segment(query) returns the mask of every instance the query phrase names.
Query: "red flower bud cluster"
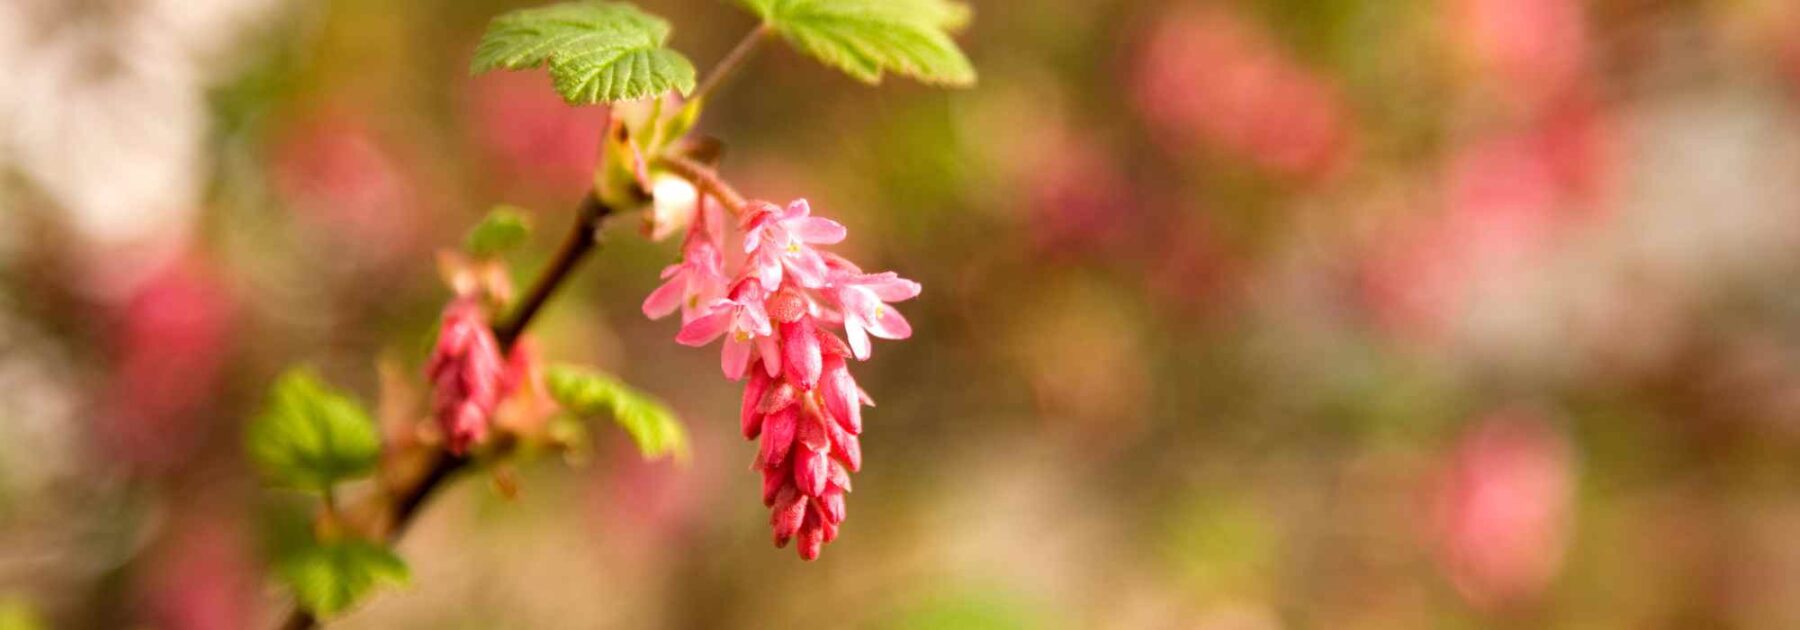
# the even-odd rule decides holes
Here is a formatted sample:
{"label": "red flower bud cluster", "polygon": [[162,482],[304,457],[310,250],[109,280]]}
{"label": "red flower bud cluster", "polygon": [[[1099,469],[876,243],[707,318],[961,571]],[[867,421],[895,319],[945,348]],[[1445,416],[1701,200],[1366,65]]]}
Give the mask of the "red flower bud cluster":
{"label": "red flower bud cluster", "polygon": [[434,413],[452,453],[463,455],[471,445],[485,439],[492,415],[508,388],[507,363],[502,357],[499,345],[476,299],[461,296],[451,302],[444,311],[438,339],[427,365],[427,375],[434,388]]}

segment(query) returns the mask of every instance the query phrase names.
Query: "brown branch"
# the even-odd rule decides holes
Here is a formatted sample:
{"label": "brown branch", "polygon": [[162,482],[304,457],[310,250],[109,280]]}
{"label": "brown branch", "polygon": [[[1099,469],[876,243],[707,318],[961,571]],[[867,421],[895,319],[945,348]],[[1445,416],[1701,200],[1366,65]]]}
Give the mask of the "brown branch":
{"label": "brown branch", "polygon": [[597,247],[599,230],[603,219],[613,211],[599,200],[596,194],[587,194],[578,212],[577,220],[547,268],[538,278],[509,319],[495,326],[494,333],[503,350],[508,350],[529,325],[538,312],[585,256]]}

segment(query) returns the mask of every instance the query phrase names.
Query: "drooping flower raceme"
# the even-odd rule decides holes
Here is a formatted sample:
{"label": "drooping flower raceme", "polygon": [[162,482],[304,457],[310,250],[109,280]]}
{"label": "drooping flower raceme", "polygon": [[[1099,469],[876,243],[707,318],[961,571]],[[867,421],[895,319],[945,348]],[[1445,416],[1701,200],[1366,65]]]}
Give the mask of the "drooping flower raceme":
{"label": "drooping flower raceme", "polygon": [[761,439],[752,467],[763,475],[763,503],[770,508],[774,541],[779,548],[796,539],[800,557],[815,560],[824,544],[834,540],[845,517],[845,495],[851,490],[850,473],[860,470],[861,407],[873,404],[849,372],[849,361],[869,358],[872,337],[900,340],[911,336],[910,324],[889,304],[917,296],[921,285],[890,272],[867,275],[849,261],[815,247],[843,241],[848,231],[835,221],[812,215],[804,198],[783,208],[766,202],[750,202],[740,218],[742,260],[726,275],[721,253],[728,251],[722,230],[708,228],[704,213],[689,229],[681,263],[664,272],[669,281],[645,302],[644,312],[655,319],[673,312],[678,304],[719,293],[685,318],[677,342],[700,347],[724,336],[721,365],[728,379],[748,377],[741,406],[740,426],[746,439]]}

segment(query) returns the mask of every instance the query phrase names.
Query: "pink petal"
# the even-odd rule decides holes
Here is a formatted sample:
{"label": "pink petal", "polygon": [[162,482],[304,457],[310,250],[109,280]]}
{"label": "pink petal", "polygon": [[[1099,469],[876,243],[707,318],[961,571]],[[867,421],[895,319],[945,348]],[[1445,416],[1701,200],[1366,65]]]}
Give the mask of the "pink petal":
{"label": "pink petal", "polygon": [[681,344],[696,347],[707,345],[724,333],[730,324],[733,313],[732,309],[715,307],[712,312],[684,325],[676,337],[676,341]]}
{"label": "pink petal", "polygon": [[751,379],[747,382],[741,405],[741,428],[746,439],[755,439],[761,432],[763,412],[759,411],[762,399],[773,383],[772,379],[759,372],[751,375]]}
{"label": "pink petal", "polygon": [[870,356],[871,344],[868,334],[860,320],[847,317],[844,323],[847,340],[854,356],[859,360],[865,360]]}
{"label": "pink petal", "polygon": [[765,370],[769,376],[773,377],[781,373],[781,356],[778,340],[772,336],[762,336],[755,339]]}
{"label": "pink petal", "polygon": [[727,378],[734,381],[742,378],[748,367],[754,345],[750,341],[727,338],[721,352],[721,366],[724,373]]}
{"label": "pink petal", "polygon": [[885,302],[897,302],[913,298],[920,294],[922,286],[917,282],[901,278],[891,271],[863,277],[861,284],[869,289],[880,299]]}
{"label": "pink petal", "polygon": [[792,474],[791,468],[786,465],[778,467],[760,469],[763,476],[763,500],[765,507],[773,505],[781,489],[787,486]]}
{"label": "pink petal", "polygon": [[797,487],[805,494],[812,496],[818,496],[826,490],[829,471],[830,461],[825,451],[819,450],[804,449],[797,454],[795,462],[795,471],[794,476]]}
{"label": "pink petal", "polygon": [[798,414],[796,408],[790,408],[767,416],[764,421],[762,440],[759,446],[759,457],[764,468],[780,467],[786,457],[794,439],[797,426]]}
{"label": "pink petal", "polygon": [[848,471],[839,463],[833,461],[829,475],[829,482],[836,488],[846,493],[851,491],[851,480]]}
{"label": "pink petal", "polygon": [[866,287],[854,284],[850,284],[835,292],[847,319],[855,318],[865,320],[872,319],[876,311],[884,305],[873,291]]}
{"label": "pink petal", "polygon": [[791,202],[779,216],[779,218],[785,221],[810,216],[810,206],[808,200],[801,198]]}
{"label": "pink petal", "polygon": [[748,253],[756,251],[762,243],[764,230],[753,228],[746,230],[743,241],[744,252]]}
{"label": "pink petal", "polygon": [[779,288],[783,273],[783,267],[780,256],[770,252],[767,248],[757,250],[750,262],[752,266],[751,275],[759,279],[763,288],[769,291],[773,291]]}
{"label": "pink petal", "polygon": [[784,410],[798,401],[800,392],[791,384],[784,381],[768,389],[756,406],[757,412],[766,414]]}
{"label": "pink petal", "polygon": [[826,490],[815,500],[816,507],[828,523],[842,523],[846,516],[845,498],[842,490],[834,487]]}
{"label": "pink petal", "polygon": [[682,305],[685,287],[687,283],[685,277],[677,277],[664,283],[650,294],[642,304],[642,311],[649,319],[659,319],[672,313]]}
{"label": "pink petal", "polygon": [[851,351],[846,342],[834,334],[820,327],[816,331],[820,341],[822,352],[828,355],[834,355],[840,357],[851,356]]}
{"label": "pink petal", "polygon": [[843,359],[837,356],[826,356],[820,387],[820,393],[832,418],[851,434],[861,434],[860,402],[857,397],[857,386]]}
{"label": "pink petal", "polygon": [[793,222],[790,227],[793,236],[803,242],[821,244],[833,244],[843,241],[847,235],[847,229],[841,224],[833,220],[817,217],[807,217]]}
{"label": "pink petal", "polygon": [[905,339],[911,336],[912,332],[911,326],[903,316],[895,309],[890,306],[876,309],[875,316],[868,324],[869,332],[878,337],[892,340]]}
{"label": "pink petal", "polygon": [[831,456],[841,462],[852,472],[860,470],[861,458],[860,443],[857,437],[846,432],[835,423],[827,423],[826,428],[828,437],[831,444]]}
{"label": "pink petal", "polygon": [[738,330],[751,333],[756,336],[766,336],[772,334],[773,330],[767,312],[760,303],[752,301],[745,303],[737,319]]}
{"label": "pink petal", "polygon": [[809,501],[806,496],[790,486],[781,488],[777,495],[772,516],[773,534],[779,544],[783,544],[800,529],[808,512]]}
{"label": "pink petal", "polygon": [[821,554],[825,536],[823,519],[815,514],[809,514],[807,520],[808,526],[804,526],[798,536],[797,550],[800,557],[806,561],[816,560]]}
{"label": "pink petal", "polygon": [[789,380],[806,389],[811,389],[816,386],[822,367],[822,356],[817,338],[813,333],[813,325],[810,319],[803,319],[795,323],[783,325],[784,367]]}
{"label": "pink petal", "polygon": [[786,271],[793,274],[802,286],[810,288],[816,288],[825,286],[828,272],[823,259],[815,250],[803,246],[800,251],[787,254],[782,257]]}
{"label": "pink petal", "polygon": [[824,451],[830,449],[826,420],[819,416],[815,406],[809,403],[802,409],[796,432],[796,442],[807,450]]}
{"label": "pink petal", "polygon": [[858,275],[862,273],[860,267],[839,255],[828,252],[821,252],[821,256],[825,259],[828,268],[835,273],[840,273],[852,275]]}

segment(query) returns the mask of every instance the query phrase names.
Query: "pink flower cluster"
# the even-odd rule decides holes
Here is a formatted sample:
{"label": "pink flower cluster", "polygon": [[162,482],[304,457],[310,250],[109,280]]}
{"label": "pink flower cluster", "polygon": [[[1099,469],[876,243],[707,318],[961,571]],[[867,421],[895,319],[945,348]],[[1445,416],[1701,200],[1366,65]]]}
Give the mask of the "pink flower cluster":
{"label": "pink flower cluster", "polygon": [[1577,479],[1569,440],[1538,412],[1528,408],[1509,408],[1487,413],[1460,439],[1440,478],[1434,516],[1440,563],[1460,593],[1473,605],[1486,609],[1500,609],[1540,599],[1561,568],[1574,518],[1571,506]]}
{"label": "pink flower cluster", "polygon": [[470,445],[485,439],[493,412],[508,390],[508,363],[503,359],[499,345],[476,300],[469,297],[459,297],[451,302],[444,311],[439,336],[427,365],[427,375],[434,387],[434,412],[451,452],[460,455],[466,453]]}
{"label": "pink flower cluster", "polygon": [[1210,146],[1244,159],[1271,173],[1306,180],[1330,176],[1348,157],[1353,143],[1351,113],[1340,90],[1289,52],[1265,26],[1243,12],[1221,5],[1176,2],[1179,7],[1158,21],[1137,56],[1134,84],[1138,108],[1163,143],[1183,152],[1191,146]]}
{"label": "pink flower cluster", "polygon": [[872,404],[848,370],[850,360],[870,357],[871,336],[899,340],[911,336],[910,324],[888,304],[917,296],[921,285],[888,272],[869,275],[841,257],[815,248],[840,242],[847,236],[843,225],[814,215],[803,198],[783,208],[766,202],[751,202],[741,217],[741,248],[727,251],[723,217],[698,211],[684,241],[682,261],[663,272],[667,282],[647,297],[642,310],[653,319],[681,310],[684,324],[676,339],[684,345],[703,346],[723,336],[722,367],[725,376],[736,381],[749,374],[742,403],[741,426],[746,439],[762,439],[752,468],[763,474],[763,502],[770,507],[775,544],[780,547],[797,538],[800,557],[815,560],[824,544],[834,539],[845,516],[845,494],[851,490],[849,474],[860,468],[861,406]]}

